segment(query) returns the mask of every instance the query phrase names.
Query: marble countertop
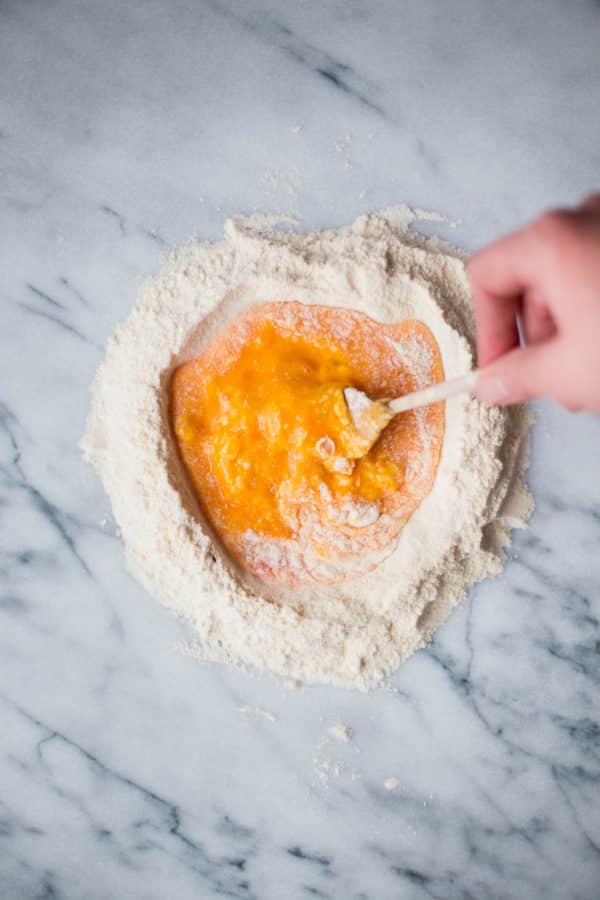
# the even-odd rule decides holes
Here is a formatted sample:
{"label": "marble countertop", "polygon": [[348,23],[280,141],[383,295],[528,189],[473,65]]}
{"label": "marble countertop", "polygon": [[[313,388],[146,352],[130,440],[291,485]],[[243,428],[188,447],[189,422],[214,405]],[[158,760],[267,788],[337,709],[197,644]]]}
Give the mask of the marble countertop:
{"label": "marble countertop", "polygon": [[[5,2],[0,7],[0,889],[1,900],[201,900],[224,897],[252,900],[505,900],[595,900],[600,889],[600,420],[539,404],[530,479],[538,506],[529,530],[517,535],[505,573],[477,588],[426,648],[394,675],[391,687],[368,695],[318,686],[292,691],[276,680],[200,663],[176,651],[187,630],[128,576],[106,496],[77,449],[86,414],[89,385],[110,331],[128,313],[141,280],[157,268],[162,251],[194,235],[217,239],[228,214],[256,210],[296,214],[307,228],[345,224],[361,212],[403,201],[463,220],[450,237],[471,250],[550,204],[573,202],[599,182],[600,6],[591,0],[528,0],[518,3],[369,0],[250,0]],[[336,721],[352,727],[353,741],[342,743],[328,733]]]}

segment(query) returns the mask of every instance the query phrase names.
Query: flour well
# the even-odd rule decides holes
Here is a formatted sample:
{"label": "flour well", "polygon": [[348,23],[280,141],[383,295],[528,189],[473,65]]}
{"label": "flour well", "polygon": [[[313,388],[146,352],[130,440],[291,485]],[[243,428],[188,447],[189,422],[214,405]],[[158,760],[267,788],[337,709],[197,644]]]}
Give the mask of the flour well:
{"label": "flour well", "polygon": [[[443,451],[434,487],[410,518],[386,559],[373,558],[374,570],[334,586],[318,585],[269,589],[248,577],[229,560],[205,521],[179,459],[169,425],[167,389],[174,368],[197,355],[222,326],[239,313],[261,303],[285,300],[358,310],[386,324],[406,318],[420,319],[432,332],[440,348],[447,379],[463,374],[473,367],[474,323],[461,255],[436,239],[426,239],[409,228],[415,216],[404,207],[362,217],[346,229],[305,235],[278,231],[273,223],[252,218],[228,221],[225,241],[212,245],[193,242],[170,256],[159,274],[147,282],[129,319],[116,330],[95,380],[91,413],[83,443],[85,455],[98,468],[122,531],[129,567],[150,593],[192,624],[197,634],[192,648],[200,657],[267,669],[290,677],[369,689],[423,644],[474,582],[501,570],[510,528],[524,526],[532,505],[522,480],[529,418],[525,408],[486,408],[473,398],[455,398],[447,402]],[[374,510],[350,506],[344,514],[355,529],[373,520]],[[428,362],[414,345],[389,349],[410,359],[416,371]],[[251,546],[257,535],[247,534]]]}

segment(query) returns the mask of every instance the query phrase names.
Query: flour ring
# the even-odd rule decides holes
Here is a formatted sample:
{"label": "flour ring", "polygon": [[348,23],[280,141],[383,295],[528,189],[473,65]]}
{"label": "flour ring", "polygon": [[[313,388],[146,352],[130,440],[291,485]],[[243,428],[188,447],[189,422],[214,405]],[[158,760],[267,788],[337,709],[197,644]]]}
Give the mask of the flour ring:
{"label": "flour ring", "polygon": [[174,368],[196,355],[223,324],[254,304],[284,299],[356,309],[383,322],[418,317],[430,328],[440,347],[447,378],[463,374],[473,366],[474,323],[461,254],[439,241],[425,238],[409,228],[415,216],[405,207],[362,217],[349,228],[307,235],[278,231],[273,224],[257,218],[229,220],[224,241],[210,246],[195,241],[167,257],[159,274],[145,284],[130,318],[117,328],[94,382],[92,407],[82,445],[86,456],[99,471],[123,537],[129,567],[152,595],[190,622],[197,632],[191,651],[204,658],[267,669],[289,677],[368,689],[421,647],[473,583],[501,570],[510,528],[525,525],[533,504],[523,482],[529,414],[522,406],[504,410],[484,406],[472,398],[455,398],[447,403],[443,451],[434,487],[404,528],[393,551],[371,573],[339,585],[268,591],[243,576],[225,557],[201,515],[178,458],[169,426],[166,388]]}

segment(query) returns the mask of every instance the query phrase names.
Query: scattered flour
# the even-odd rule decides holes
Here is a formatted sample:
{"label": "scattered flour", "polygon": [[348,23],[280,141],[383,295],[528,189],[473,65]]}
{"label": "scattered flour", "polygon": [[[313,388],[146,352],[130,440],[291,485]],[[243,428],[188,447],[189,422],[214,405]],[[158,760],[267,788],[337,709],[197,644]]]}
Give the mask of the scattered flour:
{"label": "scattered flour", "polygon": [[259,707],[248,705],[237,706],[238,711],[246,718],[255,720],[262,718],[270,722],[276,722],[277,718],[275,715]]}
{"label": "scattered flour", "polygon": [[352,739],[353,735],[352,729],[346,723],[338,722],[332,725],[328,730],[328,734],[336,741],[344,743],[350,743]]}
{"label": "scattered flour", "polygon": [[404,206],[361,217],[349,228],[305,235],[278,230],[270,219],[230,219],[220,244],[193,242],[169,256],[159,274],[147,282],[129,319],[117,328],[95,380],[91,412],[82,445],[87,459],[95,465],[111,499],[115,518],[122,531],[129,568],[149,591],[191,624],[198,634],[188,651],[200,657],[270,670],[291,678],[369,689],[424,644],[473,583],[501,570],[510,528],[524,526],[533,505],[523,483],[529,415],[523,407],[490,408],[467,396],[447,401],[443,451],[434,487],[403,528],[393,552],[370,572],[338,585],[269,590],[240,572],[225,555],[204,519],[178,457],[169,423],[167,390],[172,370],[197,354],[230,318],[258,303],[287,299],[358,310],[385,323],[416,316],[431,329],[441,350],[447,378],[463,374],[473,367],[474,322],[461,254],[434,238],[425,238],[409,228],[416,215]]}
{"label": "scattered flour", "polygon": [[327,759],[323,759],[315,757],[314,761],[316,774],[323,785],[327,786],[331,778],[331,777],[338,778],[343,774],[345,770],[343,764]]}
{"label": "scattered flour", "polygon": [[322,786],[327,788],[332,778],[337,779],[348,779],[353,782],[362,778],[362,773],[356,769],[336,760],[315,756],[313,759],[314,771]]}

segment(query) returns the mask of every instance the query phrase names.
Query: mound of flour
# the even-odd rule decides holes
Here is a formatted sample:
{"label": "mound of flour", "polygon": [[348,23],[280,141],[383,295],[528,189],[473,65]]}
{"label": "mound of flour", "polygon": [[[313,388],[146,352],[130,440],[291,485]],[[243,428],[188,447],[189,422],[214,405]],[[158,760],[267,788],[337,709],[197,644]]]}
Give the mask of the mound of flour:
{"label": "mound of flour", "polygon": [[169,423],[168,384],[175,367],[198,354],[224,323],[254,304],[280,300],[354,308],[385,323],[409,317],[421,319],[432,331],[440,347],[447,379],[466,373],[473,365],[474,322],[461,254],[436,239],[426,239],[409,229],[416,216],[404,207],[361,217],[351,227],[306,235],[278,231],[274,223],[261,218],[229,220],[223,242],[211,245],[193,242],[169,256],[159,274],[147,282],[129,319],[116,330],[94,382],[92,406],[82,448],[102,478],[123,536],[129,568],[152,595],[190,622],[198,634],[189,649],[203,658],[263,668],[291,677],[368,689],[424,644],[472,584],[501,569],[510,528],[524,526],[533,506],[523,482],[529,417],[525,408],[492,409],[469,397],[447,401],[443,451],[434,487],[405,526],[392,553],[372,572],[339,585],[275,590],[250,581],[225,555],[202,515],[177,453]]}

